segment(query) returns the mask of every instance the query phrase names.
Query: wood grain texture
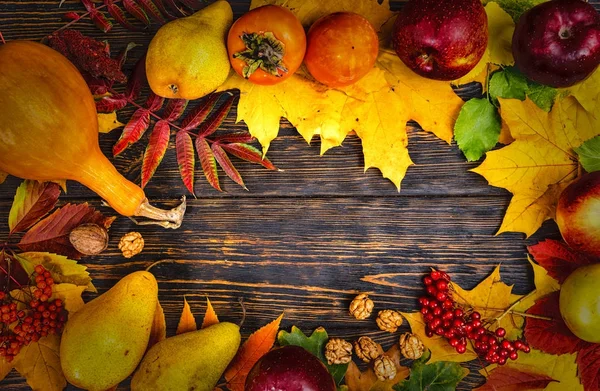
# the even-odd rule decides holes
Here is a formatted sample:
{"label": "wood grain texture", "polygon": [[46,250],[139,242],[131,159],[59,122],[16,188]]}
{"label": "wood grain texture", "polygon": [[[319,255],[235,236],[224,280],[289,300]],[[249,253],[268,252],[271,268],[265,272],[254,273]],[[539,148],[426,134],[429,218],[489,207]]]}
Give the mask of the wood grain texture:
{"label": "wood grain texture", "polygon": [[[488,186],[483,178],[467,171],[477,165],[466,161],[455,145],[450,146],[424,131],[416,129],[409,130],[409,151],[416,165],[409,169],[400,193],[373,168],[364,174],[360,140],[351,135],[342,146],[320,157],[318,139],[310,146],[283,120],[280,135],[270,146],[269,157],[284,172],[272,172],[234,159],[250,192],[223,178],[224,194],[211,189],[197,169],[196,199],[191,199],[184,225],[176,232],[150,227],[137,227],[128,219],[119,217],[111,229],[109,247],[101,256],[84,258],[99,291],[104,292],[123,276],[159,260],[168,260],[152,269],[160,284],[160,299],[165,311],[169,335],[174,334],[185,294],[199,321],[202,317],[207,294],[222,320],[238,321],[242,315],[238,299],[243,299],[248,313],[242,332],[245,336],[285,311],[283,327],[288,329],[295,324],[307,331],[324,325],[332,336],[354,339],[361,335],[370,335],[387,347],[396,341],[398,335],[379,332],[373,320],[356,321],[347,314],[347,306],[357,291],[370,292],[378,309],[393,308],[408,311],[416,310],[421,276],[432,266],[443,268],[463,287],[473,287],[501,262],[505,282],[515,285],[516,293],[526,293],[533,288],[532,275],[526,260],[526,246],[544,238],[560,238],[556,226],[549,221],[533,238],[526,240],[519,233],[494,236],[510,198],[508,192]],[[69,0],[59,9],[57,0],[0,1],[0,31],[7,40],[24,39],[39,40],[65,24],[62,15],[68,11],[83,11],[79,1]],[[168,206],[186,192],[178,173],[172,145],[146,191],[150,199]],[[141,45],[131,51],[126,67],[130,69],[143,52],[158,26],[143,32],[129,32],[117,25],[107,34],[100,33],[87,19],[75,24],[73,28],[98,39],[107,39],[116,53],[131,41]],[[146,142],[142,141],[112,161],[126,177],[139,183],[142,153]],[[140,231],[146,240],[145,252],[130,260],[124,259],[117,248],[118,238],[132,230]],[[19,180],[10,177],[0,188],[0,240],[5,240],[10,203]],[[60,202],[89,201],[106,213],[110,213],[90,191],[75,183],[69,183],[69,190]],[[0,383],[0,390],[28,390],[23,379],[14,372]],[[483,382],[474,364],[471,373],[460,386],[460,390],[470,390]],[[115,132],[101,136],[101,148],[108,156],[119,134]],[[236,16],[242,15],[250,1],[231,1]],[[225,124],[227,130],[244,129],[244,124],[233,124],[233,111]],[[132,114],[130,108],[118,114],[123,122]],[[394,0],[392,6],[398,10],[402,3]]]}

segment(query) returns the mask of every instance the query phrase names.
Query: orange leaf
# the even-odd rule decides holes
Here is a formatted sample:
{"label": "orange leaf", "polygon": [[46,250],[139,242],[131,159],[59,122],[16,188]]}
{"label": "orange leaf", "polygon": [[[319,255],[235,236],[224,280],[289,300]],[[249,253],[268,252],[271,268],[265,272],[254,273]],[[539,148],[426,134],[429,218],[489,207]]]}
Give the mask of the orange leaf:
{"label": "orange leaf", "polygon": [[166,339],[166,325],[164,312],[162,307],[157,300],[157,305],[154,317],[147,349],[149,349],[154,345],[162,340]]}
{"label": "orange leaf", "polygon": [[207,296],[207,307],[204,319],[201,328],[203,329],[205,328],[219,323],[219,320],[217,315],[211,303],[209,298]]}
{"label": "orange leaf", "polygon": [[184,298],[184,305],[176,333],[177,335],[188,332],[197,330],[197,327],[195,319],[190,307],[185,297]]}
{"label": "orange leaf", "polygon": [[236,356],[225,372],[225,378],[227,382],[227,387],[232,391],[244,391],[246,378],[249,372],[257,361],[272,348],[282,319],[284,315],[283,312],[278,318],[252,334],[239,350]]}

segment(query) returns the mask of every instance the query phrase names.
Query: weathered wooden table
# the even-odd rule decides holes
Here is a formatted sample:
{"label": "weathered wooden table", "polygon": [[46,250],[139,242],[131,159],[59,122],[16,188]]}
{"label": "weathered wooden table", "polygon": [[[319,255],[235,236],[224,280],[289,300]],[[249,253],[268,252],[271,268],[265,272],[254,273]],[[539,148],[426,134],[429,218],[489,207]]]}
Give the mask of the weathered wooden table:
{"label": "weathered wooden table", "polygon": [[[271,145],[268,156],[284,172],[273,172],[245,163],[235,161],[250,191],[246,192],[228,179],[221,180],[225,193],[216,192],[201,177],[196,186],[197,199],[190,197],[186,218],[181,228],[175,231],[150,226],[137,227],[127,218],[118,218],[111,228],[109,248],[100,256],[83,258],[100,292],[107,290],[121,277],[163,258],[174,261],[152,269],[159,282],[161,302],[165,311],[169,335],[174,333],[185,294],[198,318],[203,314],[208,295],[222,319],[239,320],[242,314],[238,299],[243,298],[248,313],[242,332],[246,335],[285,311],[284,329],[296,325],[306,332],[323,325],[331,335],[351,339],[367,334],[387,347],[396,341],[398,336],[378,331],[374,321],[356,321],[347,314],[347,307],[353,295],[360,291],[370,292],[377,309],[393,308],[408,312],[417,309],[416,299],[421,291],[421,276],[433,266],[445,270],[462,286],[473,287],[498,265],[502,264],[503,279],[522,294],[533,290],[532,273],[526,259],[526,246],[545,238],[560,238],[554,222],[547,222],[535,236],[527,240],[520,234],[495,235],[511,196],[506,191],[488,186],[483,178],[468,171],[478,164],[467,163],[455,144],[450,146],[429,133],[414,128],[409,131],[409,152],[416,165],[409,169],[400,193],[373,168],[364,174],[360,140],[350,135],[342,146],[320,157],[318,139],[309,147],[286,121],[282,121],[280,135]],[[0,2],[0,29],[6,40],[24,39],[38,40],[66,24],[61,15],[70,10],[83,11],[83,6],[77,1],[66,1],[60,9],[58,0],[15,0]],[[166,206],[175,204],[186,191],[180,179],[173,142],[154,178],[145,190],[149,198]],[[83,33],[98,39],[107,39],[116,52],[130,42],[141,44],[129,55],[128,68],[140,57],[156,29],[134,34],[116,25],[108,34],[101,33],[87,19],[73,26]],[[125,176],[139,183],[141,159],[145,142],[135,145],[113,162]],[[143,253],[129,260],[122,257],[117,247],[119,237],[131,230],[139,230],[147,241]],[[68,183],[68,193],[61,196],[61,203],[87,201],[106,213],[111,213],[93,193],[76,183]],[[10,178],[0,189],[0,227],[7,233],[6,221],[14,192],[21,180]],[[2,390],[25,390],[28,386],[14,371],[0,385]],[[120,132],[99,136],[103,151],[108,155]],[[469,390],[483,381],[473,370],[459,387]],[[249,1],[231,1],[237,17],[247,10]],[[242,129],[244,124],[234,124],[235,114],[231,113],[225,126]],[[130,117],[131,111],[125,110],[118,115],[123,121]]]}

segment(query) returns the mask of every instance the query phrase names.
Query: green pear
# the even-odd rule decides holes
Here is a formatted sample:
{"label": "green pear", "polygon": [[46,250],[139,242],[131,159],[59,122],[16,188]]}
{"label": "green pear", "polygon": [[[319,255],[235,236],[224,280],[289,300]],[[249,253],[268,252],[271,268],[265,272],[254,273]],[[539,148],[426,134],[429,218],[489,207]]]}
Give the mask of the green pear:
{"label": "green pear", "polygon": [[226,322],[222,322],[203,329],[182,334],[163,340],[152,347],[145,356],[139,368],[134,375],[131,384],[131,391],[179,391],[183,390],[206,391],[212,391],[227,367],[236,354],[240,344],[241,338],[238,325]]}
{"label": "green pear", "polygon": [[158,285],[153,275],[145,271],[138,271],[124,277],[108,291],[86,304],[69,318],[63,332],[60,348],[60,361],[66,379],[75,386],[88,390],[99,391],[111,388],[129,376],[135,369],[141,360],[147,347],[157,303]]}
{"label": "green pear", "polygon": [[219,0],[188,17],[177,19],[166,24],[159,29],[149,45],[146,57],[146,74],[150,87],[155,94],[170,99],[185,99],[192,100],[197,99],[213,91],[225,81],[229,74],[230,66],[226,43],[226,37],[233,20],[233,13],[231,7],[227,1]]}

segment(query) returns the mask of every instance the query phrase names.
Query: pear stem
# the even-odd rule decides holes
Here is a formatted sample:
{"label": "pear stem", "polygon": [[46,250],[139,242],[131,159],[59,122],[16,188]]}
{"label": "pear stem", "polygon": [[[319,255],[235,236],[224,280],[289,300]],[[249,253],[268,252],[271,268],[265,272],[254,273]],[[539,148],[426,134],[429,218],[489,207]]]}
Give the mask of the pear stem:
{"label": "pear stem", "polygon": [[243,298],[239,298],[238,301],[242,308],[242,319],[239,325],[239,328],[243,328],[242,327],[245,321],[246,315],[246,310],[245,306],[243,302]]}
{"label": "pear stem", "polygon": [[183,195],[181,204],[175,208],[168,210],[159,209],[150,204],[147,199],[141,204],[135,215],[139,217],[145,217],[151,219],[144,221],[138,221],[130,217],[131,220],[138,225],[159,225],[165,228],[177,229],[181,226],[186,209],[186,197]]}

